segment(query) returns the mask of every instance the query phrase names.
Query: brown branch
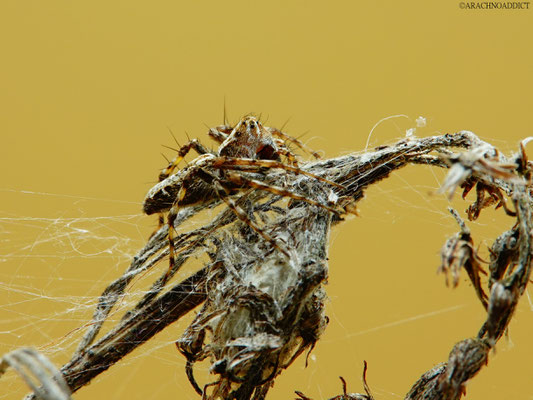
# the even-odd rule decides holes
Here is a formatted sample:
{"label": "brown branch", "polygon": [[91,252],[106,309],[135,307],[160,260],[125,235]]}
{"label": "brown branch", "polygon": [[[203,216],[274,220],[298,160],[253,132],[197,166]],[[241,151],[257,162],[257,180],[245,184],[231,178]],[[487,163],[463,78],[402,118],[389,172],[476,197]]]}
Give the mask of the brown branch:
{"label": "brown branch", "polygon": [[[95,344],[80,353],[68,363],[62,367],[61,371],[70,389],[74,392],[121,359],[169,325],[173,323],[205,300],[206,294],[204,289],[208,268],[207,266],[177,285],[135,314],[131,315],[116,328],[107,334]],[[30,395],[31,399],[36,398]]]}
{"label": "brown branch", "polygon": [[[492,147],[470,132],[462,131],[457,134],[405,139],[391,146],[379,148],[373,151],[304,164],[301,169],[322,178],[318,179],[297,172],[244,170],[243,174],[272,187],[283,187],[285,191],[269,193],[254,189],[235,200],[241,211],[238,221],[234,212],[227,208],[211,223],[198,230],[182,234],[175,245],[183,264],[191,254],[207,251],[213,262],[194,275],[165,292],[165,281],[158,280],[147,296],[125,316],[119,325],[90,347],[107,315],[130,281],[131,273],[148,269],[165,255],[163,248],[166,242],[164,228],[155,236],[126,273],[103,294],[94,320],[95,328],[91,328],[73,358],[61,370],[71,390],[75,391],[202,302],[207,301],[196,319],[178,342],[178,348],[187,358],[188,377],[193,380],[192,367],[194,362],[210,356],[214,359],[212,369],[220,379],[209,386],[210,397],[248,399],[265,397],[274,378],[306,349],[312,348],[325,327],[323,283],[327,277],[327,240],[331,224],[343,221],[336,214],[299,199],[303,196],[321,204],[332,204],[341,212],[353,210],[366,188],[408,164],[449,167],[450,171],[441,191],[452,194],[460,185],[477,183],[490,193],[496,193],[501,203],[504,193],[512,196],[517,213],[516,227],[501,235],[492,248],[487,319],[476,338],[463,340],[454,346],[447,362],[427,372],[413,386],[405,399],[459,399],[464,392],[464,383],[473,377],[487,361],[490,350],[506,330],[516,305],[528,282],[531,270],[531,200],[524,177],[531,176],[526,163],[509,162]],[[480,298],[486,301],[473,261],[475,257],[470,238],[460,237],[464,245],[453,247],[463,252],[450,259],[456,272],[463,267],[472,273]],[[276,238],[292,253],[289,259],[252,230],[245,219],[262,221],[264,237]],[[201,204],[190,208],[190,216],[211,205]],[[287,205],[281,203],[290,192],[299,193]],[[213,333],[208,347],[204,346],[206,328]],[[449,151],[455,147],[468,150],[455,156]],[[475,211],[476,215],[489,203],[480,201]],[[334,182],[343,188],[333,187],[326,182]],[[176,188],[169,187],[167,193],[175,192]]]}

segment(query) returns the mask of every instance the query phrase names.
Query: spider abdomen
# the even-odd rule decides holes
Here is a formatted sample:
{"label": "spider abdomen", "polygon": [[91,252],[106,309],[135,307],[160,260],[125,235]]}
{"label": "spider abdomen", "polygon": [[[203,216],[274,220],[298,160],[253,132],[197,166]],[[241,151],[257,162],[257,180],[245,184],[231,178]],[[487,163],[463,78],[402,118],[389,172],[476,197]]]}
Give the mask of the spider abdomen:
{"label": "spider abdomen", "polygon": [[[173,205],[183,184],[179,182],[173,182],[174,175],[159,183],[150,189],[143,203],[143,212],[149,215],[157,213],[167,212]],[[219,199],[212,185],[198,179],[199,180],[190,180],[185,183],[186,189],[183,199],[180,202],[180,206],[188,206],[200,203],[205,204]]]}

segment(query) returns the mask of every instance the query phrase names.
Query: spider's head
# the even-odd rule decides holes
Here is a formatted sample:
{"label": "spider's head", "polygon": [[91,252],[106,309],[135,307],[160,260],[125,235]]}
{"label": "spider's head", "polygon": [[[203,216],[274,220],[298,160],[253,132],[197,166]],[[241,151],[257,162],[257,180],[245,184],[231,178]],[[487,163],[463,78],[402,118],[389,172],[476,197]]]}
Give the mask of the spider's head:
{"label": "spider's head", "polygon": [[247,115],[241,119],[224,142],[221,145],[219,149],[219,154],[224,156],[237,157],[255,158],[258,150],[261,146],[263,135],[263,126],[256,116]]}
{"label": "spider's head", "polygon": [[249,115],[242,118],[234,129],[240,135],[246,135],[250,138],[259,137],[261,136],[261,132],[262,126],[260,122],[256,116]]}

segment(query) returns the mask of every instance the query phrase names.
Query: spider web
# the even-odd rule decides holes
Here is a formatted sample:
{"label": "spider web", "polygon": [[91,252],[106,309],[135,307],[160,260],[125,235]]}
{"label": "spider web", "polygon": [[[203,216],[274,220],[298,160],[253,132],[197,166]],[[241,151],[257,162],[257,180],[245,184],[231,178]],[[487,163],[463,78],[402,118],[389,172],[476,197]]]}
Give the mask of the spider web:
{"label": "spider web", "polygon": [[[349,391],[362,391],[359,382],[363,359],[369,357],[363,346],[373,338],[383,342],[399,340],[417,330],[467,320],[478,311],[476,300],[465,280],[453,293],[445,288],[441,277],[434,277],[439,262],[438,253],[444,239],[458,230],[446,210],[447,200],[435,194],[446,173],[435,169],[410,167],[368,190],[366,198],[358,204],[362,217],[335,228],[331,236],[329,294],[331,301],[327,310],[331,323],[310,359],[310,366],[304,371],[302,359],[279,377],[271,398],[291,396],[294,388],[316,398],[328,398],[340,392],[340,383],[326,384],[325,379],[334,381],[340,373],[349,381]],[[0,330],[0,355],[23,346],[34,346],[59,367],[70,358],[91,318],[102,290],[125,271],[132,258],[145,243],[155,223],[154,218],[140,215],[140,203],[52,193],[34,192],[29,187],[22,190],[0,188],[4,197],[24,206],[0,213],[0,282],[2,297],[2,326]],[[135,379],[147,358],[166,371],[169,380],[152,381],[153,387],[139,398],[149,393],[155,399],[167,390],[183,394],[183,398],[199,398],[190,388],[183,371],[185,361],[175,350],[173,343],[188,324],[190,317],[180,321],[174,332],[163,333],[121,362],[126,372],[109,372],[121,382],[105,392],[112,398],[121,398],[136,384]],[[444,359],[452,339],[441,339],[445,353],[435,352],[407,379],[400,373],[401,386],[391,379],[398,364],[385,369],[381,360],[369,359],[371,367],[369,380],[375,396],[381,399],[402,399],[407,384],[414,382],[419,372]],[[149,271],[131,284],[107,320],[104,331],[120,320],[124,312],[143,296],[167,264],[163,261],[158,269]],[[487,245],[507,226],[501,214],[487,209],[487,217],[471,225],[475,238]],[[357,274],[350,272],[349,279],[343,278],[351,256],[336,256],[351,245],[355,252],[368,252],[369,256],[360,260],[361,264],[387,265],[387,279],[378,279],[365,267]],[[0,399],[20,398],[29,391],[16,374],[11,372],[1,379]],[[342,354],[345,364],[324,378],[320,364],[335,365],[326,360],[328,353]],[[405,291],[413,291],[415,286],[418,294],[409,298],[401,310],[384,297],[389,295],[396,299]],[[390,253],[397,254],[399,267],[390,266],[390,259],[379,253],[385,242]],[[371,302],[360,308],[355,318],[341,303],[365,304],[370,296]],[[456,330],[454,338],[468,336],[478,321]],[[409,136],[425,130],[409,121],[408,128],[397,128]],[[199,379],[207,381],[209,364],[197,366]],[[196,264],[184,269],[176,279],[189,275],[203,260],[198,260]],[[462,211],[468,205],[457,196],[451,205]],[[415,242],[420,239],[418,233],[425,236],[423,243],[431,242],[433,246],[422,249]],[[36,204],[47,212],[23,214],[20,209],[33,210]],[[406,237],[397,237],[413,224],[418,227]],[[90,398],[94,393],[85,395],[83,388],[74,398]],[[398,358],[405,357],[394,344],[385,351],[398,351]],[[415,273],[421,275],[422,284],[412,281]],[[369,238],[353,240],[363,230]],[[416,306],[419,298],[426,298],[427,305]],[[529,311],[529,305],[521,304],[522,311]],[[102,377],[103,384],[115,378]],[[201,216],[204,222],[214,214]],[[192,220],[186,228],[200,222]],[[420,253],[412,257],[413,248]],[[488,257],[486,250],[482,249],[482,256]],[[448,296],[447,301],[441,301],[441,296]],[[405,262],[414,264],[407,269]]]}

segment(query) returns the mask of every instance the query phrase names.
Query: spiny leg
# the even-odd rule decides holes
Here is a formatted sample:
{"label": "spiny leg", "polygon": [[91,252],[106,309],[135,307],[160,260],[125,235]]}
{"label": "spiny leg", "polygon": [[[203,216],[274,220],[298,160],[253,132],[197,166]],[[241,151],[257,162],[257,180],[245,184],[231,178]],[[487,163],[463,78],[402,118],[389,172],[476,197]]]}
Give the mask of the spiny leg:
{"label": "spiny leg", "polygon": [[[160,182],[169,177],[179,164],[190,151],[192,148],[200,155],[211,152],[201,144],[197,139],[193,139],[178,149],[172,149],[178,152],[177,156],[170,161],[165,169],[160,172],[159,177],[159,182]],[[158,227],[152,235],[156,232],[163,226],[164,222],[164,214],[159,212],[158,217]]]}
{"label": "spiny leg", "polygon": [[184,198],[186,191],[185,184],[182,184],[178,193],[177,197],[172,206],[168,214],[167,220],[168,228],[169,257],[169,267],[162,282],[162,286],[167,282],[172,272],[175,267],[175,249],[174,240],[176,235],[176,231],[174,227],[174,223],[178,214],[180,201]]}
{"label": "spiny leg", "polygon": [[208,135],[214,140],[220,144],[226,140],[227,138],[231,133],[233,129],[231,126],[227,125],[220,125],[222,126],[218,126],[215,128],[209,128]]}
{"label": "spiny leg", "polygon": [[268,234],[260,227],[250,219],[246,212],[229,196],[230,194],[228,190],[220,183],[219,179],[214,177],[213,184],[219,196],[228,206],[236,215],[237,217],[251,228],[264,239],[268,242],[277,250],[283,253],[286,257],[290,257],[287,250],[286,250],[279,245],[273,237]]}
{"label": "spiny leg", "polygon": [[285,146],[283,145],[279,145],[278,148],[278,152],[286,157],[289,163],[294,167],[298,168],[298,162],[295,155]]}
{"label": "spiny leg", "polygon": [[186,144],[182,146],[177,150],[178,154],[171,160],[166,168],[160,173],[159,178],[159,183],[165,179],[172,174],[172,173],[178,165],[190,151],[192,148],[200,155],[202,155],[211,152],[201,144],[197,139],[193,139]]}
{"label": "spiny leg", "polygon": [[299,140],[291,136],[284,133],[280,130],[273,128],[269,128],[269,131],[272,136],[280,137],[283,141],[293,143],[302,150],[309,153],[315,157],[316,159],[320,159],[321,157],[317,152],[311,149],[302,142]]}
{"label": "spiny leg", "polygon": [[210,161],[213,167],[221,169],[239,169],[235,167],[248,166],[259,168],[263,167],[266,168],[275,168],[282,169],[303,175],[311,177],[320,181],[339,188],[345,190],[346,187],[322,177],[308,172],[296,167],[288,165],[278,161],[258,159],[237,158],[223,157],[216,157]]}
{"label": "spiny leg", "polygon": [[262,182],[255,180],[246,178],[241,175],[235,174],[227,174],[226,179],[233,183],[242,186],[246,186],[257,189],[263,190],[280,196],[292,198],[292,199],[305,202],[312,205],[322,208],[330,212],[337,214],[339,214],[339,210],[323,204],[309,198],[300,195],[288,190],[281,187],[266,184]]}

